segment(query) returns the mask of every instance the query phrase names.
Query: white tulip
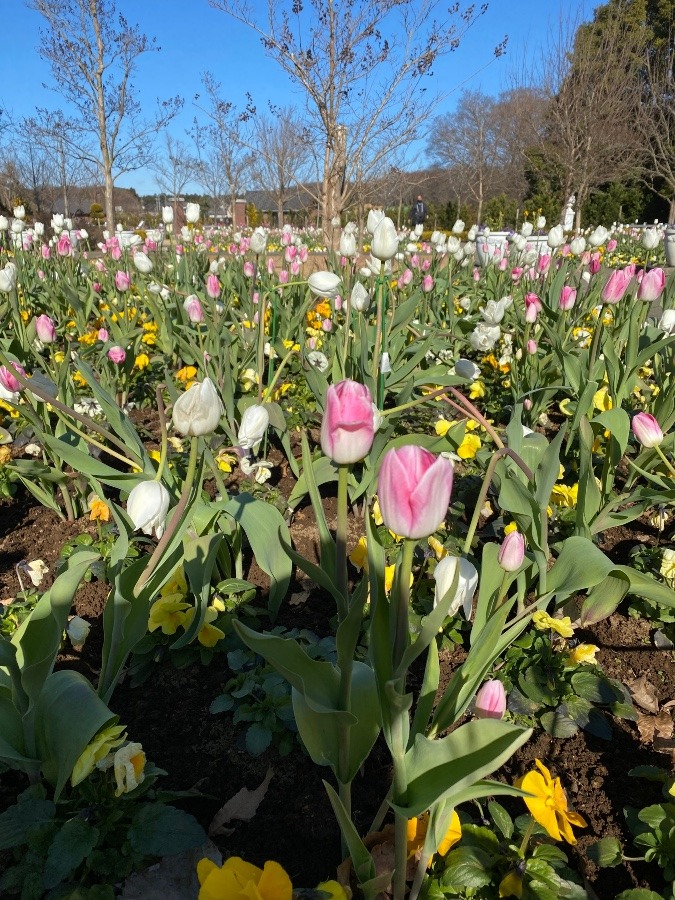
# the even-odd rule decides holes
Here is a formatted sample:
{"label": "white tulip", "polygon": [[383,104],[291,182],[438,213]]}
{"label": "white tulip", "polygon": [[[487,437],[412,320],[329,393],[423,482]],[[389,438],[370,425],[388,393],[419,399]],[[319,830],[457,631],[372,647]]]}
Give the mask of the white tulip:
{"label": "white tulip", "polygon": [[65,629],[75,651],[80,651],[83,647],[90,631],[91,627],[90,623],[78,616],[71,616]]}
{"label": "white tulip", "polygon": [[447,242],[447,253],[454,254],[458,252],[462,246],[460,241],[455,235],[448,237]]}
{"label": "white tulip", "polygon": [[197,203],[187,203],[185,211],[186,219],[187,224],[195,224],[199,221],[200,215],[200,205]]}
{"label": "white tulip", "polygon": [[11,223],[11,230],[13,234],[21,234],[23,231],[25,226],[24,221],[20,219],[14,218]]}
{"label": "white tulip", "polygon": [[34,222],[34,232],[37,237],[40,237],[44,235],[45,228],[44,223],[40,222]]}
{"label": "white tulip", "polygon": [[22,205],[17,205],[13,210],[13,214],[15,218],[22,220],[25,218],[25,207]]}
{"label": "white tulip", "polygon": [[366,227],[368,232],[372,235],[374,234],[376,228],[385,217],[385,212],[381,209],[371,209],[368,214]]}
{"label": "white tulip", "polygon": [[649,251],[654,249],[660,244],[660,236],[658,230],[655,228],[646,228],[642,235],[642,246]]}
{"label": "white tulip", "polygon": [[421,237],[424,231],[424,225],[420,223],[416,225],[413,231],[414,236],[417,238]]}
{"label": "white tulip", "polygon": [[539,216],[537,220],[536,219],[535,227],[539,230],[543,230],[546,225],[546,218],[543,216]]}
{"label": "white tulip", "polygon": [[166,225],[172,224],[174,220],[174,212],[172,206],[163,206],[162,209],[162,222]]}
{"label": "white tulip", "polygon": [[127,502],[127,512],[132,521],[134,530],[141,530],[145,535],[150,535],[154,532],[157,538],[161,538],[164,532],[166,518],[170,502],[170,495],[162,483],[154,481],[144,481],[135,486],[130,493]]}
{"label": "white tulip", "polygon": [[9,223],[8,219],[4,216],[0,215],[0,232],[4,232],[8,230],[9,228]]}
{"label": "white tulip", "polygon": [[3,269],[0,269],[0,293],[9,293],[16,287],[17,279],[17,266],[12,262],[8,262]]}
{"label": "white tulip", "polygon": [[340,237],[339,247],[339,251],[342,256],[349,258],[356,256],[356,239],[354,233],[343,231]]}
{"label": "white tulip", "polygon": [[476,225],[472,225],[467,234],[467,240],[470,242],[474,242],[478,234],[478,229]]}
{"label": "white tulip", "polygon": [[493,326],[483,323],[479,323],[471,334],[469,338],[470,343],[473,349],[482,352],[488,352],[492,350],[499,339],[501,334],[501,330],[499,326]]}
{"label": "white tulip", "polygon": [[588,241],[589,246],[594,248],[603,245],[609,237],[609,233],[608,229],[602,226],[598,226],[589,236]]}
{"label": "white tulip", "polygon": [[454,368],[455,374],[460,377],[465,378],[473,382],[480,377],[481,373],[479,366],[472,361],[464,358],[461,358],[456,361]]}
{"label": "white tulip", "polygon": [[263,228],[256,228],[252,234],[250,240],[250,250],[257,255],[264,253],[267,245],[267,234]]}
{"label": "white tulip", "polygon": [[64,216],[60,214],[53,214],[51,221],[51,226],[54,232],[58,234],[63,228],[64,224]]}
{"label": "white tulip", "polygon": [[675,309],[666,309],[663,313],[659,322],[658,328],[668,334],[673,334],[675,331]]}
{"label": "white tulip", "polygon": [[465,227],[465,222],[458,218],[455,222],[452,227],[452,232],[455,234],[459,234],[463,232]]}
{"label": "white tulip", "polygon": [[491,326],[499,325],[503,318],[507,309],[512,305],[513,301],[512,296],[508,296],[497,301],[491,300],[487,302],[485,307],[481,307],[480,311],[485,322]]}
{"label": "white tulip", "polygon": [[520,231],[522,236],[527,237],[531,236],[534,229],[534,227],[532,223],[528,221],[524,221],[522,225]]}
{"label": "white tulip", "polygon": [[206,378],[202,383],[196,383],[181,395],[173,406],[172,421],[175,429],[184,436],[198,436],[210,434],[217,428],[223,411],[223,406],[215,387],[210,378]]}
{"label": "white tulip", "polygon": [[361,282],[355,282],[351,294],[351,307],[357,311],[363,313],[369,309],[371,300],[369,292],[367,290]]}
{"label": "white tulip", "polygon": [[564,230],[562,225],[559,224],[550,229],[547,239],[547,244],[551,249],[555,249],[563,245],[565,241]]}
{"label": "white tulip", "polygon": [[308,279],[309,288],[316,296],[326,298],[333,299],[337,296],[341,282],[340,276],[327,271],[319,271],[311,274]]}
{"label": "white tulip", "polygon": [[265,405],[260,405],[256,404],[248,407],[243,413],[238,433],[237,443],[242,449],[256,451],[264,436],[269,424],[269,412]]}
{"label": "white tulip", "polygon": [[136,251],[133,256],[133,262],[136,269],[143,274],[149,274],[153,269],[153,264],[147,254],[141,251]]}
{"label": "white tulip", "polygon": [[580,236],[574,238],[570,243],[570,249],[571,253],[578,256],[582,254],[585,250],[586,246],[586,242],[584,237]]}
{"label": "white tulip", "polygon": [[466,558],[449,555],[440,560],[434,571],[433,576],[436,583],[434,601],[434,608],[451,589],[456,576],[459,563],[459,572],[454,597],[448,610],[448,615],[455,615],[461,607],[466,619],[470,619],[473,599],[478,585],[478,571]]}
{"label": "white tulip", "polygon": [[76,234],[78,240],[86,240],[90,237],[89,236],[88,232],[83,228],[81,228]]}
{"label": "white tulip", "polygon": [[393,221],[389,217],[384,217],[377,226],[373,234],[371,245],[371,252],[372,256],[381,261],[387,261],[392,259],[396,255],[398,248],[398,235]]}

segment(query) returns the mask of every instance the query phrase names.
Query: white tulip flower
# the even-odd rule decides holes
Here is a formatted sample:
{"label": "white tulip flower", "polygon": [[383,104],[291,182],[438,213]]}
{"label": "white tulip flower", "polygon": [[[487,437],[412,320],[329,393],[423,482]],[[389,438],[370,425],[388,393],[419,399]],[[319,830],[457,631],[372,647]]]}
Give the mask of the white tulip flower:
{"label": "white tulip flower", "polygon": [[588,237],[588,243],[590,247],[595,248],[604,244],[607,240],[609,236],[609,232],[608,229],[602,226],[598,226]]}
{"label": "white tulip flower", "polygon": [[440,560],[434,571],[433,576],[436,583],[434,601],[434,608],[451,589],[457,573],[457,569],[459,564],[459,573],[454,596],[448,611],[448,615],[455,615],[461,607],[465,617],[468,621],[471,615],[473,599],[478,585],[479,576],[475,567],[466,558],[449,555]]}
{"label": "white tulip flower", "polygon": [[368,232],[372,235],[374,234],[376,228],[385,217],[385,212],[381,209],[371,209],[368,214],[366,227]]}
{"label": "white tulip flower", "polygon": [[363,313],[369,309],[371,301],[369,292],[367,290],[361,282],[355,282],[351,294],[351,307],[357,311]]}
{"label": "white tulip flower", "polygon": [[389,217],[384,217],[377,226],[373,234],[371,245],[371,252],[372,256],[381,261],[389,261],[396,255],[398,248],[398,235],[393,221]]}
{"label": "white tulip flower", "polygon": [[133,262],[136,269],[143,274],[149,274],[153,269],[153,263],[150,259],[147,254],[141,251],[136,251],[133,256]]}
{"label": "white tulip flower", "polygon": [[145,535],[150,535],[154,532],[157,538],[161,538],[164,532],[166,519],[170,502],[170,496],[167,490],[161,482],[148,480],[140,483],[133,488],[129,495],[127,502],[127,512],[132,521],[135,530],[141,530]]}
{"label": "white tulip flower", "polygon": [[337,296],[341,282],[340,276],[327,271],[319,271],[311,274],[308,279],[308,283],[311,291],[318,297],[333,299]]}
{"label": "white tulip flower", "polygon": [[264,253],[267,245],[267,234],[263,228],[256,228],[252,234],[250,240],[250,250],[257,255]]}
{"label": "white tulip flower", "polygon": [[195,224],[199,221],[200,215],[200,205],[197,203],[187,203],[185,211],[186,219],[187,224]]}
{"label": "white tulip flower", "polygon": [[206,378],[202,383],[196,383],[181,395],[173,406],[172,421],[175,429],[184,436],[200,436],[210,434],[217,428],[223,411],[223,406],[215,387],[210,378]]}
{"label": "white tulip flower", "polygon": [[248,407],[243,413],[238,433],[237,443],[242,449],[256,451],[264,436],[269,424],[269,412],[265,405],[260,405],[256,404]]}

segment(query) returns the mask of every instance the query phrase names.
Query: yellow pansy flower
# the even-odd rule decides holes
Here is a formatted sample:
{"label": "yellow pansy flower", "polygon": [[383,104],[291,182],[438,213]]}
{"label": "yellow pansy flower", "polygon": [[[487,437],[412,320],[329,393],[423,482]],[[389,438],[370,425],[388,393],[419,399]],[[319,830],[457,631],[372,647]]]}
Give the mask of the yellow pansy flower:
{"label": "yellow pansy flower", "polygon": [[175,376],[176,380],[186,383],[192,381],[197,374],[197,367],[190,365],[186,365],[177,371]]}
{"label": "yellow pansy flower", "polygon": [[115,779],[117,787],[115,793],[117,797],[132,791],[144,781],[144,770],[146,762],[146,756],[140,743],[130,742],[121,747],[116,751],[113,762]]}
{"label": "yellow pansy flower", "polygon": [[372,515],[376,526],[379,526],[383,524],[383,518],[381,514],[379,503],[377,496],[375,496],[373,504]]}
{"label": "yellow pansy flower", "polygon": [[78,342],[85,345],[92,345],[96,343],[98,339],[97,333],[91,331],[79,336],[78,337]]}
{"label": "yellow pansy flower", "polygon": [[572,638],[574,631],[570,617],[555,618],[551,616],[543,610],[538,610],[533,615],[533,623],[536,629],[543,631],[550,630],[555,632],[564,638]]}
{"label": "yellow pansy flower", "polygon": [[607,384],[605,384],[593,395],[593,404],[596,409],[600,411],[607,411],[613,408],[613,404],[612,398],[609,395],[609,388]]}
{"label": "yellow pansy flower", "polygon": [[63,362],[65,358],[65,353],[62,351],[58,351],[54,353],[54,361],[59,364]]}
{"label": "yellow pansy flower", "polygon": [[197,863],[197,873],[200,885],[198,900],[292,900],[293,887],[289,876],[279,864],[273,861],[267,861],[262,869],[246,862],[239,857],[230,857],[220,867],[206,857]]}
{"label": "yellow pansy flower", "polygon": [[663,552],[660,569],[660,573],[661,575],[671,587],[675,587],[675,550],[666,547]]}
{"label": "yellow pansy flower", "polygon": [[[408,859],[414,859],[422,849],[425,841],[429,822],[429,813],[425,813],[420,816],[408,820],[406,833],[407,841],[407,851]],[[448,829],[437,850],[438,855],[445,856],[449,851],[462,837],[461,825],[457,811],[453,810]],[[428,867],[432,867],[433,855],[429,862]]]}
{"label": "yellow pansy flower", "polygon": [[594,665],[596,661],[595,657],[599,649],[597,646],[590,644],[582,644],[577,645],[566,657],[565,662],[566,666],[574,666],[584,664]]}
{"label": "yellow pansy flower", "polygon": [[124,725],[111,725],[99,732],[86,747],[76,762],[71,775],[71,783],[73,787],[82,782],[93,770],[97,764],[107,757],[110,752],[124,743],[126,737]]}
{"label": "yellow pansy flower", "polygon": [[150,360],[148,354],[142,353],[136,356],[134,363],[134,367],[142,371],[150,365]]}
{"label": "yellow pansy flower", "polygon": [[481,440],[476,434],[466,433],[457,451],[458,456],[462,459],[473,459],[481,446]]}
{"label": "yellow pansy flower", "polygon": [[295,352],[300,352],[300,346],[299,344],[285,338],[282,342],[285,349],[289,350],[291,349]]}
{"label": "yellow pansy flower", "polygon": [[219,469],[226,473],[231,473],[238,460],[237,454],[230,453],[225,450],[220,450],[216,457],[216,462]]}
{"label": "yellow pansy flower", "polygon": [[440,418],[435,424],[435,431],[438,436],[441,437],[445,436],[454,423],[450,422],[444,418]]}
{"label": "yellow pansy flower", "polygon": [[475,381],[470,385],[470,389],[469,394],[470,399],[480,399],[484,397],[486,393],[484,384],[480,381]]}
{"label": "yellow pansy flower", "polygon": [[[386,566],[384,570],[384,580],[385,594],[389,596],[393,587],[396,565]],[[412,587],[414,580],[412,572],[410,575],[410,587]]]}
{"label": "yellow pansy flower", "polygon": [[152,604],[148,623],[148,629],[151,633],[161,627],[162,634],[174,635],[179,627],[187,627],[186,616],[187,611],[192,608],[190,604],[179,599],[179,594],[165,597],[161,597]]}
{"label": "yellow pansy flower", "polygon": [[256,371],[252,368],[248,368],[240,374],[239,382],[246,393],[254,388],[259,382],[259,377]]}
{"label": "yellow pansy flower", "polygon": [[362,570],[367,571],[368,569],[368,564],[367,541],[365,537],[361,537],[356,545],[349,555],[350,562],[360,571]]}
{"label": "yellow pansy flower", "polygon": [[91,501],[89,505],[90,511],[90,520],[108,522],[110,519],[110,509],[105,501],[95,496]]}
{"label": "yellow pansy flower", "polygon": [[443,558],[448,555],[448,552],[438,540],[433,536],[428,537],[428,545],[433,551],[438,562]]}
{"label": "yellow pansy flower", "polygon": [[578,497],[578,483],[571,486],[560,484],[555,485],[551,493],[550,502],[558,506],[568,508],[576,508]]}
{"label": "yellow pansy flower", "polygon": [[504,530],[504,534],[507,535],[513,532],[518,530],[517,522],[512,521],[506,525],[505,524]]}
{"label": "yellow pansy flower", "polygon": [[531,771],[515,782],[516,787],[534,796],[523,798],[531,815],[543,827],[553,839],[559,841],[563,839],[570,844],[577,844],[571,826],[588,827],[582,816],[569,809],[566,795],[559,778],[552,778],[550,772],[537,758],[535,763],[539,771]]}
{"label": "yellow pansy flower", "polygon": [[[201,627],[197,635],[197,639],[200,644],[205,647],[210,648],[214,647],[217,643],[225,637],[225,633],[219,628],[212,624],[218,617],[218,610],[213,606],[208,606],[206,610],[205,617]],[[184,626],[187,631],[195,614],[195,608],[191,606],[184,614]]]}
{"label": "yellow pansy flower", "polygon": [[500,883],[499,888],[499,897],[504,898],[515,897],[519,900],[522,896],[523,888],[523,878],[516,870],[510,870]]}

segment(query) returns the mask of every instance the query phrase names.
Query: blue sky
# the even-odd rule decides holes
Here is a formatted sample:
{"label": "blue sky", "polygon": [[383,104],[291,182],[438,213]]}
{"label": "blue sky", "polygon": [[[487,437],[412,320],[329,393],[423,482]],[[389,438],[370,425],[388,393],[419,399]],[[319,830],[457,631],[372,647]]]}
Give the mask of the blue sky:
{"label": "blue sky", "polygon": [[[201,74],[209,69],[223,85],[223,97],[243,107],[246,91],[251,93],[259,110],[265,108],[268,100],[279,105],[291,105],[299,97],[277,65],[266,57],[257,37],[250,30],[209,6],[207,0],[118,0],[118,10],[156,40],[162,51],[142,57],[135,82],[141,101],[153,109],[157,100],[180,94],[185,100],[183,111],[170,127],[172,135],[184,140],[197,112],[193,97],[201,91]],[[458,51],[435,64],[432,86],[447,95],[438,112],[452,111],[463,88],[471,88],[494,94],[507,87],[509,70],[533,58],[562,14],[566,16],[570,5],[564,0],[490,0],[488,12],[467,32]],[[41,17],[29,8],[24,0],[1,0],[4,38],[0,62],[0,102],[17,118],[33,114],[36,106],[57,108],[60,97],[42,86],[50,83],[50,69],[41,59],[38,52]],[[154,193],[157,189],[151,172],[142,171],[123,176],[117,184],[136,187],[139,193]],[[492,62],[492,50],[508,34],[507,55]],[[597,2],[580,0],[581,15],[589,19]],[[265,0],[252,0],[256,4],[266,4]]]}

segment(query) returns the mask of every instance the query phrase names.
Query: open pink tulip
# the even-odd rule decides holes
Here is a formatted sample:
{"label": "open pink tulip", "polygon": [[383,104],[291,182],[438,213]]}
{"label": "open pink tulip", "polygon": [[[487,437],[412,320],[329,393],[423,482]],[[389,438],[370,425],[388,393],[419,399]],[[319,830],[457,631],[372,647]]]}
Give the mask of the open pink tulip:
{"label": "open pink tulip", "polygon": [[505,538],[498,552],[498,561],[501,568],[508,572],[514,572],[518,570],[523,563],[525,551],[525,540],[524,535],[517,531],[511,531]]}
{"label": "open pink tulip", "polygon": [[638,299],[647,302],[653,302],[659,299],[665,288],[666,280],[664,272],[661,268],[654,268],[642,275],[637,294]]}
{"label": "open pink tulip", "polygon": [[528,292],[525,296],[525,322],[532,324],[536,322],[538,315],[542,308],[542,302],[536,293]]}
{"label": "open pink tulip", "polygon": [[658,422],[654,416],[648,413],[642,412],[634,416],[631,423],[631,428],[636,438],[643,447],[650,449],[660,445],[663,439],[663,432]]}
{"label": "open pink tulip", "polygon": [[479,718],[485,718],[502,719],[506,709],[506,695],[504,687],[501,681],[497,680],[490,680],[483,685],[477,694],[474,707],[474,714]]}
{"label": "open pink tulip", "polygon": [[453,467],[451,462],[441,456],[436,456],[418,445],[407,445],[397,449],[391,449],[385,455],[378,475],[378,498],[383,519],[387,527],[397,534],[412,539],[427,537],[437,529],[445,517],[449,504],[453,480]]}
{"label": "open pink tulip", "polygon": [[212,299],[217,299],[220,294],[221,286],[218,277],[214,274],[209,274],[206,279],[206,294]]}
{"label": "open pink tulip", "polygon": [[372,446],[375,431],[372,398],[370,392],[366,386],[352,380],[347,379],[328,388],[321,430],[321,446],[324,454],[338,464],[351,464],[364,458]]}
{"label": "open pink tulip", "polygon": [[201,303],[196,295],[191,295],[186,298],[183,305],[189,319],[193,323],[201,323],[204,319],[204,315]]}

